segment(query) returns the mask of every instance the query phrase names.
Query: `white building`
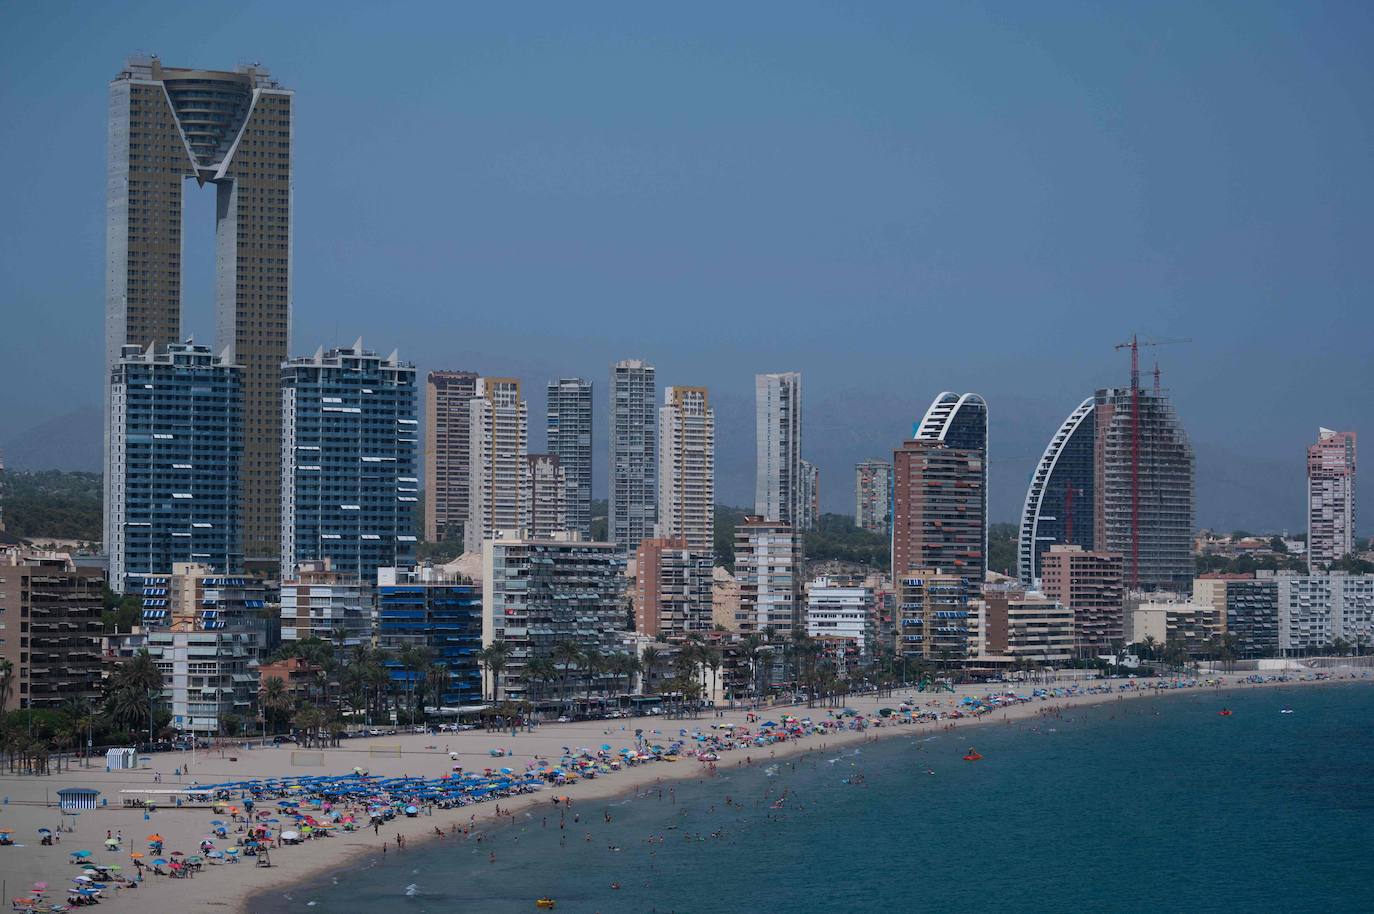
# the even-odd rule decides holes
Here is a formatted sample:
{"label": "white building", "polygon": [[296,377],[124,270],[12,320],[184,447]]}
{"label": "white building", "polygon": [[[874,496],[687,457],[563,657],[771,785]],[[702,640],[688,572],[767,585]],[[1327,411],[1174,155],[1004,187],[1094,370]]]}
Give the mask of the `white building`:
{"label": "white building", "polygon": [[801,397],[801,374],[797,372],[756,374],[756,477],[755,514],[765,519],[795,526],[802,520]]}
{"label": "white building", "polygon": [[281,637],[283,641],[305,640],[312,637],[331,643],[339,650],[371,641],[374,618],[374,589],[359,577],[334,571],[329,558],[322,561],[301,563],[294,578],[282,580],[280,592],[281,614]]}
{"label": "white building", "polygon": [[517,378],[482,378],[477,381],[477,396],[472,401],[470,409],[469,515],[465,528],[464,551],[475,552],[499,530],[517,530],[528,524],[528,513],[524,498],[528,433],[527,405],[521,394],[521,385]]}
{"label": "white building", "polygon": [[748,515],[736,528],[734,549],[735,557],[735,575],[739,590],[739,630],[743,633],[772,633],[786,637],[802,623],[800,578],[802,558],[801,537],[790,525]]}
{"label": "white building", "polygon": [[715,491],[714,484],[714,411],[710,406],[706,387],[678,387],[665,388],[665,405],[659,409],[659,462],[658,535],[667,538],[684,538],[692,551],[706,555],[713,551]]}
{"label": "white building", "polygon": [[1334,572],[1326,574],[1302,576],[1278,574],[1279,647],[1283,652],[1321,650],[1339,639],[1351,644],[1362,644],[1362,652],[1374,644],[1374,575],[1350,575]]}
{"label": "white building", "polygon": [[807,634],[814,638],[842,638],[857,642],[861,656],[867,656],[874,647],[870,640],[874,627],[875,604],[873,590],[866,586],[843,583],[829,577],[819,577],[806,585],[807,598],[805,622]]}

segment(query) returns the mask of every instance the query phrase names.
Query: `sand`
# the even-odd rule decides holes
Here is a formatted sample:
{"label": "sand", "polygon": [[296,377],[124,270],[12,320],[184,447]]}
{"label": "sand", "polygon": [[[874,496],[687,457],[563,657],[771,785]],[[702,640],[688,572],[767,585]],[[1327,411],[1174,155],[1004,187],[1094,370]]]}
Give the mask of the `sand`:
{"label": "sand", "polygon": [[[147,770],[105,772],[102,767],[76,768],[46,778],[0,774],[0,828],[11,830],[19,846],[0,848],[0,875],[7,893],[2,903],[27,894],[36,880],[50,883],[49,897],[65,898],[65,889],[81,869],[69,862],[71,852],[86,848],[100,863],[119,863],[133,876],[129,851],[147,852],[146,836],[155,832],[165,838],[164,854],[179,850],[194,856],[216,814],[209,809],[159,809],[149,814],[119,805],[120,789],[185,786],[271,776],[350,773],[357,765],[378,776],[412,775],[437,778],[459,763],[468,771],[507,766],[520,770],[537,756],[557,761],[566,747],[633,747],[635,729],[660,730],[665,743],[682,728],[706,730],[712,722],[746,724],[745,708],[683,720],[654,717],[625,720],[542,725],[532,732],[409,734],[345,741],[339,749],[323,750],[325,766],[293,766],[293,746],[155,754]],[[496,825],[494,802],[386,822],[379,837],[367,829],[271,851],[271,868],[256,867],[251,857],[236,865],[208,866],[192,879],[176,880],[149,875],[137,890],[108,891],[99,908],[111,914],[138,910],[144,914],[203,911],[252,911],[252,894],[347,869],[355,855],[379,852],[382,844],[402,834],[410,841],[433,839],[435,828],[463,827],[475,814],[478,825]],[[663,779],[698,776],[704,766],[693,759],[636,766],[556,790],[577,804],[628,792]],[[810,737],[748,752],[739,750],[721,755],[720,768],[740,764],[748,754],[757,763],[811,749],[934,729],[945,724],[911,724]],[[906,700],[923,710],[951,710],[964,695],[987,695],[995,688],[980,684],[935,697],[906,689],[889,696],[852,696],[846,704],[867,715]],[[74,816],[60,816],[55,791],[70,785],[98,788],[111,805]],[[1047,704],[1038,700],[957,724],[961,728],[1037,715]],[[1117,700],[1117,693],[1050,699],[1057,706],[1079,706]],[[547,791],[500,801],[503,812],[550,801]],[[38,827],[58,828],[59,822],[72,827],[54,847],[39,845]],[[787,710],[804,717],[824,718],[826,709],[798,706],[762,711],[765,719]],[[103,849],[106,832],[122,832],[125,841],[119,853]],[[1243,675],[1225,675],[1214,688],[1242,686]],[[1368,672],[1337,671],[1335,682],[1368,677]],[[507,748],[514,754],[502,759],[490,757],[491,748]],[[399,745],[401,755],[373,755],[372,747],[393,751]]]}

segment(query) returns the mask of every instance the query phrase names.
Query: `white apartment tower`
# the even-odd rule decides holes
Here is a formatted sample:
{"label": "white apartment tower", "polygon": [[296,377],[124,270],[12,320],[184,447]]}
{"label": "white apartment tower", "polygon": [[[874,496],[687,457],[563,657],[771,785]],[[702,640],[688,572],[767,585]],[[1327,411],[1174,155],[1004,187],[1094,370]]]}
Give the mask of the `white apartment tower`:
{"label": "white apartment tower", "polygon": [[1355,551],[1355,501],[1356,433],[1320,428],[1318,441],[1308,448],[1308,554],[1310,571],[1319,571]]}
{"label": "white apartment tower", "polygon": [[756,480],[755,513],[763,518],[789,525],[796,525],[803,519],[801,439],[801,374],[797,372],[756,374]]}
{"label": "white apartment tower", "polygon": [[521,385],[517,378],[484,378],[477,379],[476,396],[470,404],[470,428],[469,510],[464,532],[464,551],[477,552],[483,542],[502,530],[517,531],[527,522],[527,512],[524,499],[528,432],[527,404],[521,395]]}
{"label": "white apartment tower", "polygon": [[613,366],[611,375],[609,464],[610,468],[608,535],[610,541],[630,553],[636,550],[640,541],[653,535],[657,508],[657,452],[656,369],[643,360],[622,360]]}
{"label": "white apartment tower", "polygon": [[713,549],[714,531],[714,411],[709,405],[708,390],[703,387],[666,387],[664,404],[659,411],[659,470],[658,523],[660,536],[685,539],[690,551],[709,554]]}

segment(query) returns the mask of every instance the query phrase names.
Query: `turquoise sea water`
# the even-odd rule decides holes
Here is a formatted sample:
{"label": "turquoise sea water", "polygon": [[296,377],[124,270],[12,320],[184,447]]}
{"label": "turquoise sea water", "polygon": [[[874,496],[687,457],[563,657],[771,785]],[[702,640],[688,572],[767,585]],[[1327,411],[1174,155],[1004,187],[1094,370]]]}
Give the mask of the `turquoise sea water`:
{"label": "turquoise sea water", "polygon": [[[939,735],[890,737],[855,749],[815,751],[772,767],[736,768],[730,755],[717,778],[665,784],[663,795],[576,806],[560,832],[558,811],[542,806],[479,843],[450,839],[365,862],[357,870],[255,901],[255,912],[429,914],[534,912],[536,897],[550,895],[567,914],[893,911],[1374,912],[1374,687],[1356,684],[1131,699],[1023,723],[987,725]],[[985,756],[979,763],[960,760],[971,743]]]}

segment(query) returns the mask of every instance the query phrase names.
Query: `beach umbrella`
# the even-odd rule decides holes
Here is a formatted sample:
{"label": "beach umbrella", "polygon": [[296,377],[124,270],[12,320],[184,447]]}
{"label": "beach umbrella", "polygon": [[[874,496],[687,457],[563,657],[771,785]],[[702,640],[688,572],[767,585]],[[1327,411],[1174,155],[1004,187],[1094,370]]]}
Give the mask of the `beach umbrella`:
{"label": "beach umbrella", "polygon": [[87,875],[80,875],[72,878],[74,882],[88,883],[92,881],[91,877]]}
{"label": "beach umbrella", "polygon": [[213,826],[223,826],[226,824],[221,820],[211,820],[210,824]]}
{"label": "beach umbrella", "polygon": [[144,855],[139,852],[131,852],[129,856],[132,859],[141,859]]}
{"label": "beach umbrella", "polygon": [[39,835],[49,835],[53,833],[49,828],[43,827],[36,830]]}
{"label": "beach umbrella", "polygon": [[33,885],[34,890],[38,892],[45,891],[50,885],[46,882],[35,882]]}
{"label": "beach umbrella", "polygon": [[150,842],[162,842],[162,837],[158,834],[148,835],[147,840]]}
{"label": "beach umbrella", "polygon": [[71,856],[78,858],[83,860],[92,856],[92,852],[88,850],[80,850],[72,852]]}

